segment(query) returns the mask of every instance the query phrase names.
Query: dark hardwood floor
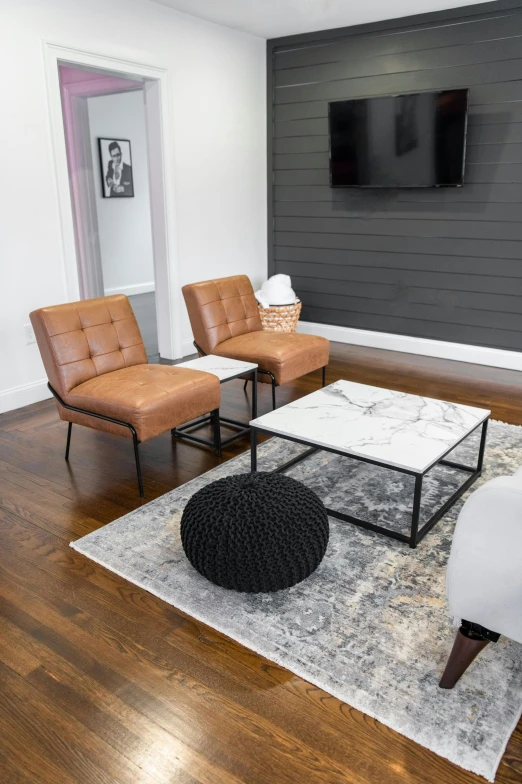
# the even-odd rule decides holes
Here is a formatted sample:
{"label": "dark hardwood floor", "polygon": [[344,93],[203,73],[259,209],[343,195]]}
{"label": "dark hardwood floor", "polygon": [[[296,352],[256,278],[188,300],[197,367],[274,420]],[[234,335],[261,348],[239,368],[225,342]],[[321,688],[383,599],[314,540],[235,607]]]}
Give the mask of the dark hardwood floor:
{"label": "dark hardwood floor", "polygon": [[[469,784],[481,781],[288,672],[199,623],[71,550],[68,543],[140,506],[130,442],[76,426],[73,430],[70,465],[63,460],[67,425],[59,421],[53,402],[47,401],[0,416],[0,784],[241,784]],[[522,373],[333,344],[328,381],[344,378],[491,408],[495,419],[522,425]],[[141,446],[146,502],[218,464],[214,453],[163,436]],[[508,746],[496,778],[499,784],[522,782],[522,727],[520,723]],[[239,418],[247,417],[249,403],[240,380],[223,385],[223,413]],[[319,372],[277,390],[280,405],[319,387]],[[270,388],[260,384],[260,412],[269,409]],[[223,461],[248,448],[244,440],[225,452]]]}

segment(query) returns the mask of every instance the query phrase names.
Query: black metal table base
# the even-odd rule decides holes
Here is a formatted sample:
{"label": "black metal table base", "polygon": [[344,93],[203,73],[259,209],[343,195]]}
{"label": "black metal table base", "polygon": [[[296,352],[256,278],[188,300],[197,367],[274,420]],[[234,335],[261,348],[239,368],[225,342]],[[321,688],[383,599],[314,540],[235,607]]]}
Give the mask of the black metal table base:
{"label": "black metal table base", "polygon": [[[213,448],[221,456],[222,448],[250,432],[250,427],[247,423],[220,416],[219,409],[197,419],[171,430],[171,435]],[[228,378],[220,383],[225,383],[236,378],[242,378],[247,375],[251,375],[253,380],[252,405],[252,419],[257,418],[257,368]],[[213,436],[212,440],[193,435],[191,431],[196,430],[210,423],[212,427]],[[238,430],[235,434],[225,439],[221,438],[221,427],[222,423]]]}
{"label": "black metal table base", "polygon": [[[413,550],[417,545],[461,496],[481,475],[487,432],[488,419],[487,418],[456,444],[455,444],[438,460],[422,473],[386,465],[377,461],[345,453],[332,448],[320,447],[313,447],[298,455],[273,471],[276,473],[283,472],[315,453],[319,451],[327,451],[394,471],[410,475],[415,478],[411,525],[409,535],[398,532],[356,517],[337,510],[327,509],[328,515],[347,523],[351,523],[361,527],[409,544]],[[464,482],[419,529],[423,479],[436,465],[442,465],[471,474]],[[478,459],[475,467],[467,466],[444,458],[481,426],[482,426]],[[251,472],[257,471],[257,428],[251,428]],[[284,436],[262,428],[264,433],[297,443],[310,446],[309,442],[292,437]]]}

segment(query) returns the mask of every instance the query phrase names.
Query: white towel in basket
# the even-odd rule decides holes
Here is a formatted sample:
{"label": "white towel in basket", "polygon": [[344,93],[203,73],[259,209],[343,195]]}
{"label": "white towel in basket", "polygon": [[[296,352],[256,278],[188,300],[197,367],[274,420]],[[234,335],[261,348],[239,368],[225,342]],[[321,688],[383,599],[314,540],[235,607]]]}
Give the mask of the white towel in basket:
{"label": "white towel in basket", "polygon": [[255,296],[261,306],[267,308],[272,305],[279,305],[292,304],[296,302],[297,298],[291,286],[291,280],[290,276],[283,274],[276,274],[268,279],[263,285],[261,289],[255,292]]}

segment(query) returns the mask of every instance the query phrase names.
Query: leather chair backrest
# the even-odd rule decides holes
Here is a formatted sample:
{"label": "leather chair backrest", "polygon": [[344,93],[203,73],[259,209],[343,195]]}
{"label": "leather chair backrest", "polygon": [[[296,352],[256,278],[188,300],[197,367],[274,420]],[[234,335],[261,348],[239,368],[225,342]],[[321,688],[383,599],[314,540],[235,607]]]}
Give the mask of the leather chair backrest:
{"label": "leather chair backrest", "polygon": [[223,278],[185,285],[182,289],[196,343],[207,354],[211,353],[215,347],[226,340],[239,335],[262,329],[257,303],[250,280],[245,274]]}
{"label": "leather chair backrest", "polygon": [[30,318],[50,384],[61,397],[65,397],[70,390],[93,377],[133,365],[146,364],[148,360],[140,331],[127,295],[114,295],[106,297],[42,308],[31,313]]}

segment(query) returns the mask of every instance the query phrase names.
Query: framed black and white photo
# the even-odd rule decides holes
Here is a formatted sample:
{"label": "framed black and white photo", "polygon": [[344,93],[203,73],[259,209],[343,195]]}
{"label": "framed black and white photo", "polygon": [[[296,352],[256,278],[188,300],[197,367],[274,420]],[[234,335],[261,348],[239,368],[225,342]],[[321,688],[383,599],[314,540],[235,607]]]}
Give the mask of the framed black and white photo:
{"label": "framed black and white photo", "polygon": [[131,145],[129,140],[105,138],[98,138],[102,183],[102,193],[104,198],[115,197],[134,197],[134,191],[131,152]]}

